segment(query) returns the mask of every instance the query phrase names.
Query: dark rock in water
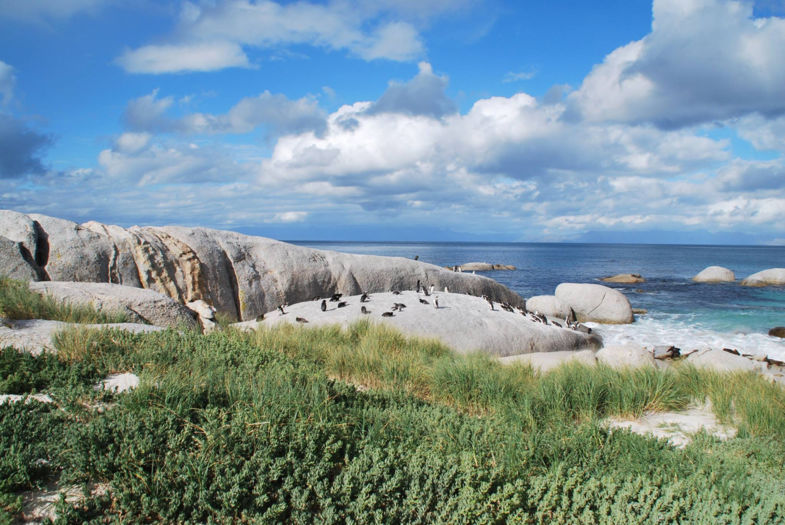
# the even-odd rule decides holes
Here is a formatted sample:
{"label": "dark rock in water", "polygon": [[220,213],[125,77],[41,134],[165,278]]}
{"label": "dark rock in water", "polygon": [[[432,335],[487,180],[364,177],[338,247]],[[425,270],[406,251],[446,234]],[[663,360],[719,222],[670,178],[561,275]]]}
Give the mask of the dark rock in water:
{"label": "dark rock in water", "polygon": [[669,359],[677,357],[680,355],[680,349],[676,347],[668,345],[662,345],[658,346],[655,346],[653,352],[655,359],[663,360],[664,359]]}
{"label": "dark rock in water", "polygon": [[644,315],[648,313],[647,309],[637,308],[633,308],[632,311],[633,314],[638,315]]}
{"label": "dark rock in water", "polygon": [[785,327],[779,326],[781,327],[776,327],[769,330],[768,335],[774,337],[785,338]]}

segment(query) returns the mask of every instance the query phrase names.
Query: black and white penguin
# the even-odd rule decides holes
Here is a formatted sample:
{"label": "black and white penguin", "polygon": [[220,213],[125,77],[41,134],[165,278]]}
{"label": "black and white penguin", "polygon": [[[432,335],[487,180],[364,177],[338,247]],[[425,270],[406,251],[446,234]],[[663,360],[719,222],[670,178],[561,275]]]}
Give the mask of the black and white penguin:
{"label": "black and white penguin", "polygon": [[393,312],[385,312],[380,316],[385,317],[392,317],[394,316]]}
{"label": "black and white penguin", "polygon": [[327,309],[327,302],[326,300],[322,300],[321,305],[320,307],[322,312],[325,312]]}
{"label": "black and white penguin", "polygon": [[348,303],[344,301],[342,301],[338,303],[337,308],[342,308],[348,306]]}
{"label": "black and white penguin", "polygon": [[420,298],[419,297],[419,302],[422,304],[427,305],[429,304],[427,300]]}
{"label": "black and white penguin", "polygon": [[344,294],[340,293],[336,293],[332,295],[330,299],[330,302],[338,302],[342,296]]}
{"label": "black and white penguin", "polygon": [[364,314],[370,314],[371,312],[364,306],[362,306],[361,309],[361,313]]}
{"label": "black and white penguin", "polygon": [[301,323],[308,323],[308,320],[302,317],[296,317],[296,322]]}
{"label": "black and white penguin", "polygon": [[360,301],[362,302],[366,302],[369,300],[369,296],[367,291],[364,291],[361,296]]}
{"label": "black and white penguin", "polygon": [[287,312],[284,311],[284,304],[282,304],[278,306],[278,310],[280,311],[281,315],[283,315]]}
{"label": "black and white penguin", "polygon": [[439,309],[439,303],[438,296],[435,296],[433,300],[433,305],[435,309]]}

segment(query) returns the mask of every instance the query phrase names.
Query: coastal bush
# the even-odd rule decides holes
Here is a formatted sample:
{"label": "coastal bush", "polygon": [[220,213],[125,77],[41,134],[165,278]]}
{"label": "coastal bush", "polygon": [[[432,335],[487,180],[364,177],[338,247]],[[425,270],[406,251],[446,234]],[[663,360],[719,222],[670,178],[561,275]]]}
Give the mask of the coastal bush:
{"label": "coastal bush", "polygon": [[[262,522],[505,523],[775,522],[785,520],[785,434],[774,413],[761,407],[782,402],[782,390],[746,375],[714,375],[691,369],[634,371],[572,365],[542,375],[525,366],[502,367],[486,356],[457,356],[436,342],[406,338],[388,329],[363,322],[348,329],[284,327],[247,334],[230,330],[207,335],[169,330],[149,334],[72,330],[57,338],[58,356],[35,358],[0,354],[0,385],[22,384],[18,391],[54,391],[55,405],[17,403],[0,407],[0,474],[15,473],[0,489],[0,503],[11,515],[19,512],[18,492],[56,481],[59,485],[109,483],[110,494],[76,506],[61,504],[61,514],[67,521]],[[645,410],[678,408],[709,398],[746,429],[741,437],[724,443],[704,434],[683,450],[625,431],[610,432],[599,422],[607,415],[638,414]],[[135,371],[143,381],[135,391],[113,397],[93,390],[92,385],[107,373]],[[720,396],[721,379],[733,384],[726,404]],[[749,400],[745,400],[744,384],[752,386]]]}
{"label": "coastal bush", "polygon": [[88,306],[80,306],[61,302],[49,296],[43,296],[31,291],[27,283],[11,279],[0,275],[0,317],[10,320],[35,319],[53,320],[76,323],[112,323],[127,322],[127,316],[121,313],[111,313],[99,312]]}

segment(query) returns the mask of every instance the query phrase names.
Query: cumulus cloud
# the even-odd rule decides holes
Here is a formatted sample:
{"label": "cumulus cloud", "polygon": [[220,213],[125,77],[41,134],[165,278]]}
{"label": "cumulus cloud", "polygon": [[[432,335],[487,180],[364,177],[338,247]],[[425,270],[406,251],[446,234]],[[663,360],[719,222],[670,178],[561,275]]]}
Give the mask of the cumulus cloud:
{"label": "cumulus cloud", "polygon": [[166,44],[149,45],[126,51],[116,62],[131,73],[168,73],[188,71],[214,71],[229,67],[250,67],[244,48],[270,49],[303,44],[331,50],[342,50],[365,60],[387,59],[397,61],[411,61],[423,56],[425,48],[419,31],[431,18],[473,6],[477,1],[466,0],[455,3],[437,0],[418,2],[350,2],[339,0],[323,3],[307,2],[280,3],[270,0],[227,0],[208,3],[184,2],[175,30]]}
{"label": "cumulus cloud", "polygon": [[457,111],[456,105],[445,93],[448,82],[447,77],[435,75],[430,64],[424,61],[418,64],[419,72],[413,79],[404,83],[391,82],[384,94],[367,110],[369,114],[392,112],[402,113],[410,115],[422,115],[438,118]]}
{"label": "cumulus cloud", "polygon": [[296,100],[292,100],[281,94],[274,94],[266,91],[254,97],[247,97],[242,99],[224,114],[191,113],[180,117],[170,116],[168,113],[175,103],[174,98],[170,96],[159,98],[157,89],[151,93],[129,101],[124,116],[125,122],[130,129],[141,132],[174,132],[188,134],[197,134],[248,133],[261,126],[267,126],[271,135],[277,135],[310,131],[321,133],[324,129],[326,115],[313,98],[307,97]]}
{"label": "cumulus cloud", "polygon": [[233,67],[251,67],[247,57],[239,45],[235,43],[222,41],[202,42],[165,45],[149,45],[133,50],[128,50],[117,59],[117,63],[130,73],[204,72]]}
{"label": "cumulus cloud", "polygon": [[752,3],[727,0],[654,0],[652,32],[645,37],[615,50],[585,78],[580,88],[569,96],[573,118],[583,118],[591,121],[650,122],[662,128],[675,128],[757,113],[770,118],[785,113],[785,99],[782,95],[782,87],[785,83],[785,64],[780,50],[785,49],[785,19],[776,17],[754,18]]}
{"label": "cumulus cloud", "polygon": [[0,179],[13,178],[25,175],[37,175],[45,172],[40,156],[44,149],[52,144],[52,140],[49,136],[41,134],[29,128],[24,122],[9,115],[0,113]]}
{"label": "cumulus cloud", "polygon": [[9,105],[14,96],[14,91],[16,80],[14,73],[13,67],[6,63],[0,60],[0,107]]}
{"label": "cumulus cloud", "polygon": [[102,150],[98,157],[98,163],[104,174],[116,184],[121,183],[134,184],[141,187],[165,184],[232,183],[247,177],[249,172],[248,167],[235,161],[222,149],[202,148],[194,144],[178,142],[170,143],[151,142],[149,134],[127,133],[119,137],[111,149]]}

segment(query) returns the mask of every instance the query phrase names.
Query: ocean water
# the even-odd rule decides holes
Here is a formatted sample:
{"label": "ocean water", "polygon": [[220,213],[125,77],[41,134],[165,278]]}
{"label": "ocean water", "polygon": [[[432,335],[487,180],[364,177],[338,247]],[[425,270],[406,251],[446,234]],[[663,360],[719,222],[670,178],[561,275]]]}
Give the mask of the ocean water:
{"label": "ocean water", "polygon": [[[634,307],[649,310],[630,325],[594,325],[607,344],[635,342],[648,346],[671,344],[683,349],[704,348],[734,348],[743,352],[785,359],[785,340],[768,336],[767,331],[774,326],[785,326],[785,287],[749,288],[738,284],[744,277],[764,269],[785,266],[785,247],[598,244],[519,243],[451,243],[399,242],[395,243],[349,242],[295,242],[301,246],[352,253],[414,258],[441,266],[448,266],[471,262],[487,262],[514,265],[518,270],[482,272],[525,297],[554,293],[555,287],[561,282],[599,283],[600,278],[620,273],[639,273],[646,279],[645,283],[626,285],[605,284],[623,292]],[[692,282],[690,278],[709,265],[723,266],[735,271],[737,283],[701,284]]]}

